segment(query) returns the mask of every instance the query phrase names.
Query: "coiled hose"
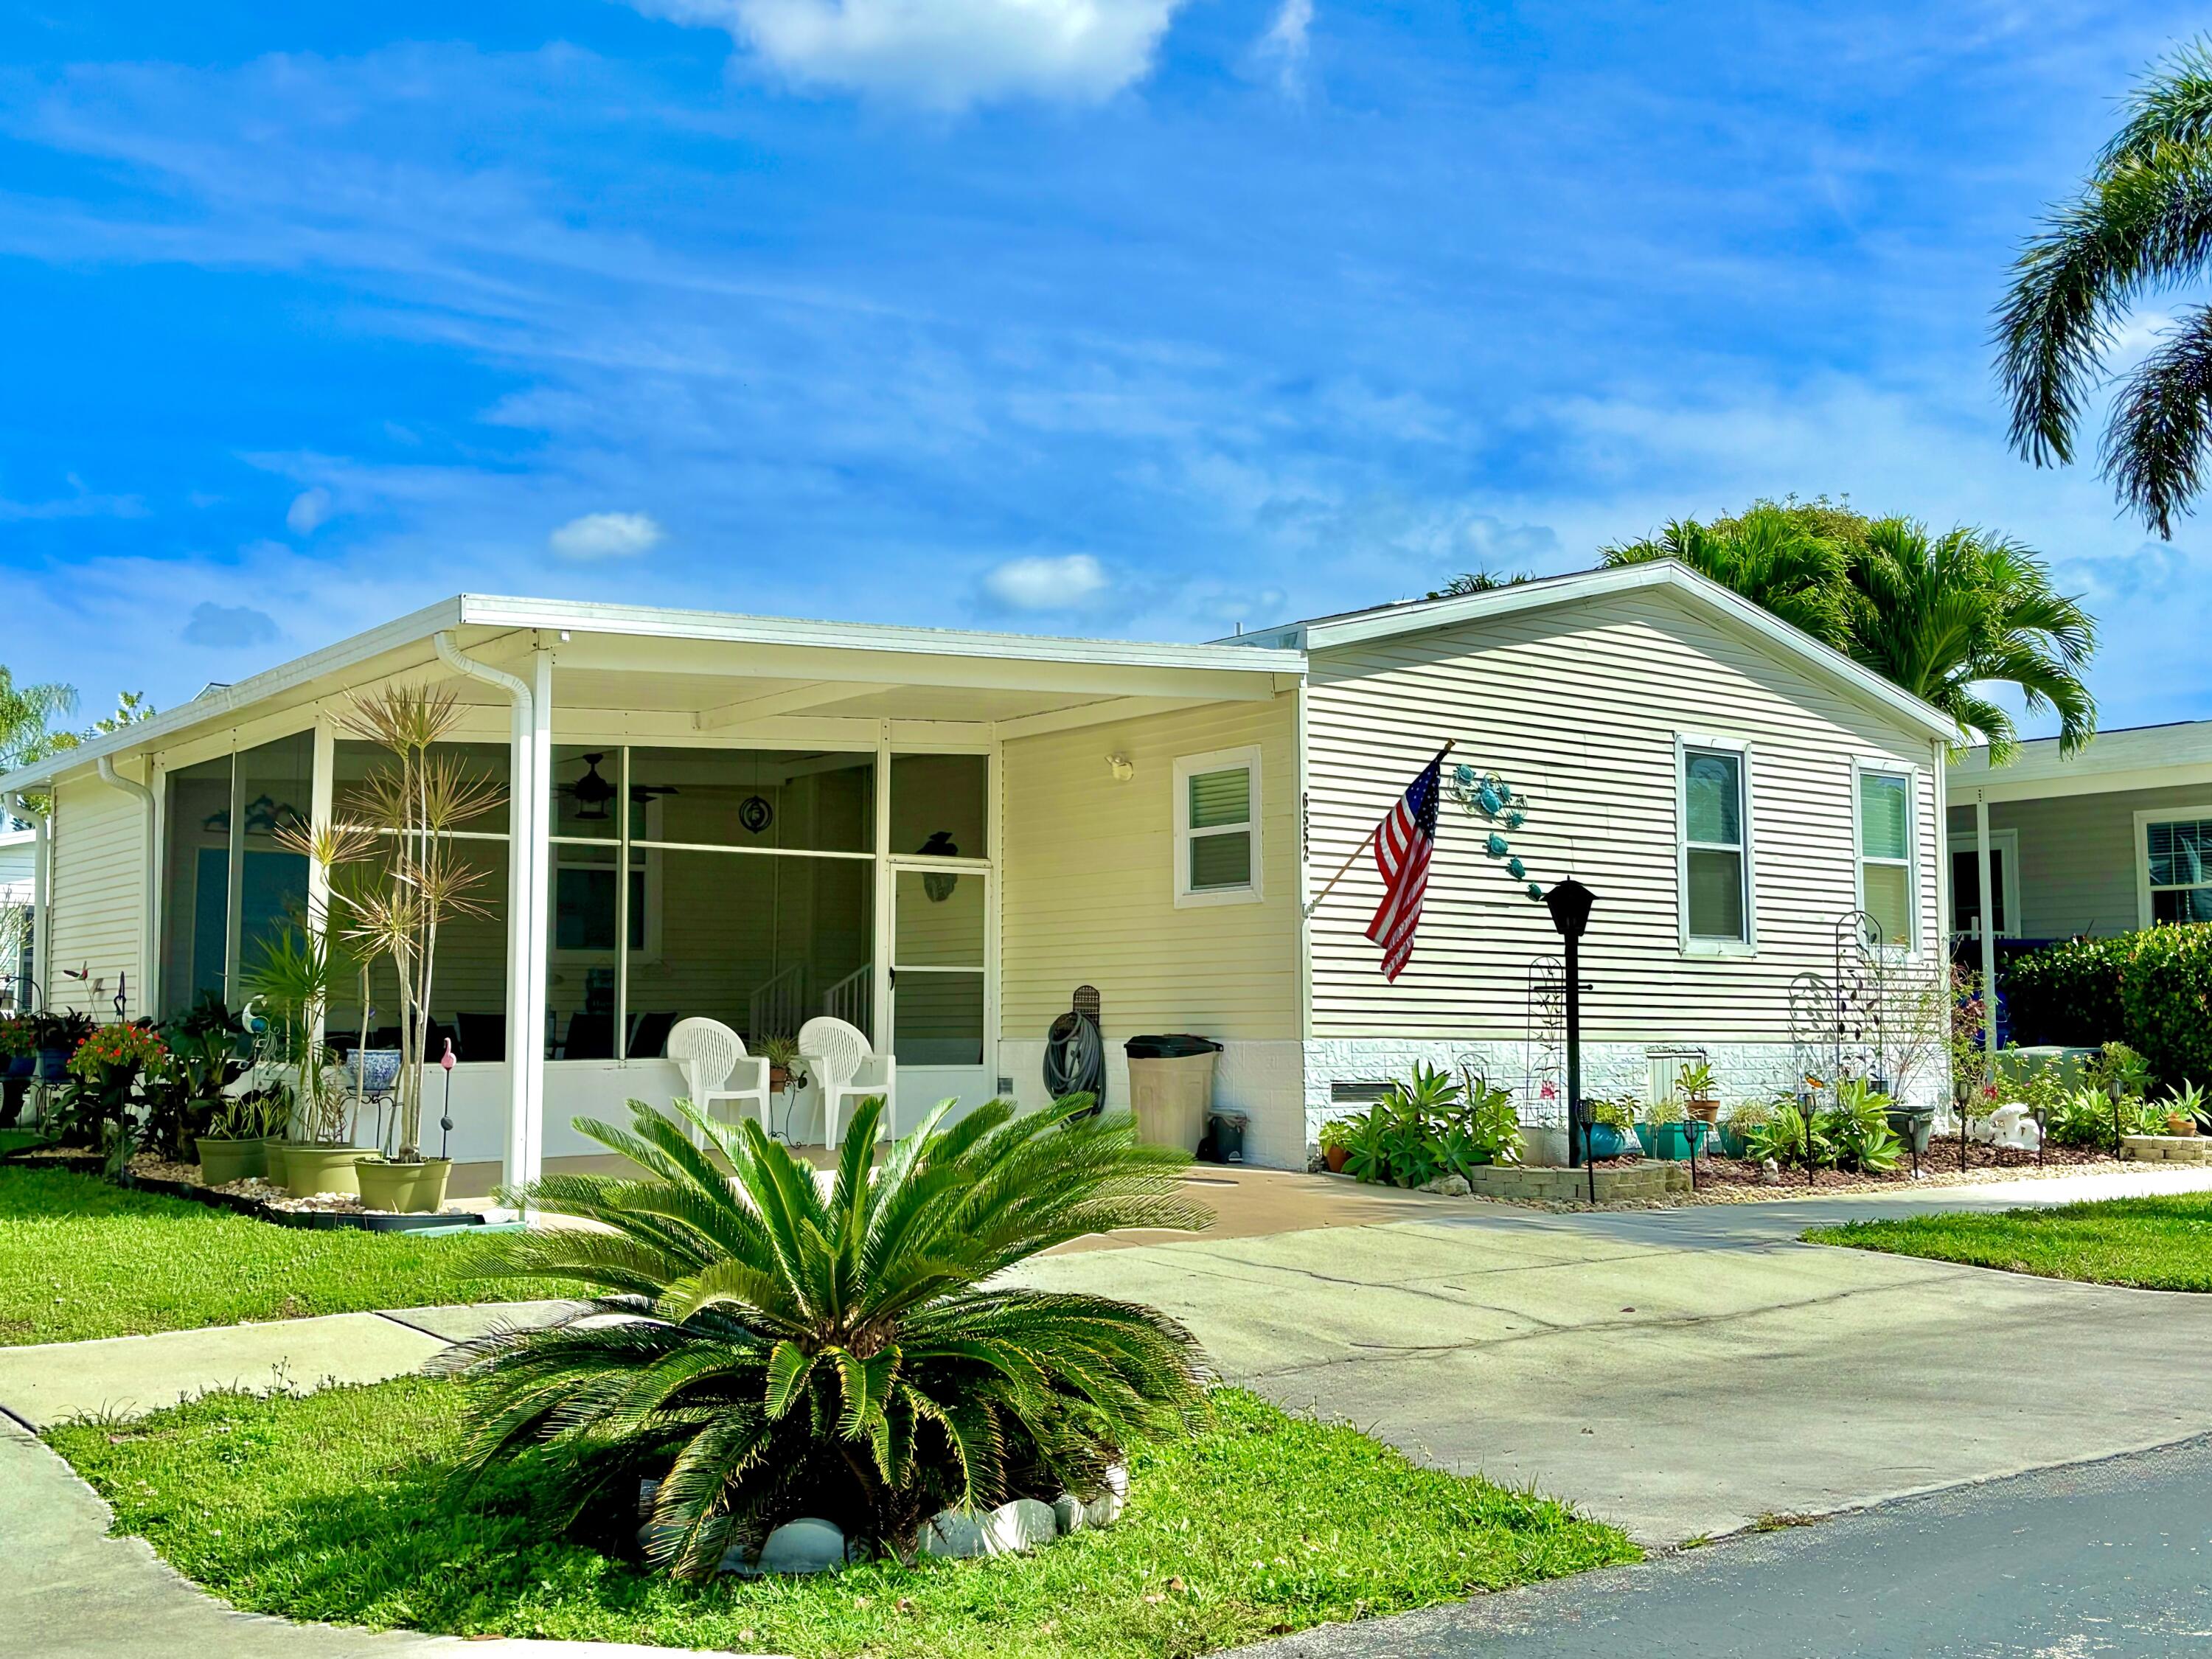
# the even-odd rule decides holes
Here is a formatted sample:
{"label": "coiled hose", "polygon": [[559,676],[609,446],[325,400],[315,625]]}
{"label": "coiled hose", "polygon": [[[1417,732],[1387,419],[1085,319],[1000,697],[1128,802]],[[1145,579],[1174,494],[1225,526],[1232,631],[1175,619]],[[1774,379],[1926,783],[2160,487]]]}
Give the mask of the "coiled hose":
{"label": "coiled hose", "polygon": [[1058,1017],[1049,1029],[1043,1065],[1043,1078],[1048,1095],[1055,1100],[1078,1091],[1093,1096],[1092,1115],[1103,1108],[1107,1089],[1103,1036],[1097,1024],[1086,1014],[1072,1010]]}

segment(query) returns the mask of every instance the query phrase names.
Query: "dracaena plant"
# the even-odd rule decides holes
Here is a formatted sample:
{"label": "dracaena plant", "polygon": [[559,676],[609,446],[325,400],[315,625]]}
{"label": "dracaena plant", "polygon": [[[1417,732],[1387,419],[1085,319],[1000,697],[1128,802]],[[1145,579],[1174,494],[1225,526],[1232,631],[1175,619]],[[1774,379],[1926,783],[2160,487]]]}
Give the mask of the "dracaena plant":
{"label": "dracaena plant", "polygon": [[945,1507],[994,1505],[1012,1496],[1091,1495],[1131,1443],[1184,1431],[1203,1413],[1203,1360],[1189,1333],[1158,1311],[1115,1299],[1012,1287],[998,1276],[1049,1246],[1109,1228],[1202,1226],[1205,1215],[1180,1190],[1181,1153],[1139,1143],[1127,1115],[1087,1116],[1091,1097],[1075,1095],[1031,1115],[995,1100],[949,1126],[944,1103],[870,1171],[880,1097],[857,1110],[826,1195],[810,1167],[750,1121],[726,1126],[678,1102],[673,1115],[635,1101],[629,1130],[580,1118],[578,1130],[637,1165],[638,1176],[552,1175],[504,1194],[507,1201],[591,1224],[533,1231],[491,1242],[493,1271],[570,1281],[593,1293],[592,1312],[627,1317],[494,1334],[453,1350],[445,1365],[477,1379],[459,1480],[529,1456],[528,1486],[562,1524],[630,1512],[644,1478],[658,1480],[646,1534],[648,1561],[682,1577],[711,1575],[726,1550],[800,1514],[829,1518],[871,1546],[907,1553],[926,1518]]}
{"label": "dracaena plant", "polygon": [[325,915],[310,915],[310,933],[327,931],[362,963],[362,1047],[368,1034],[368,963],[388,960],[398,983],[401,1060],[392,1115],[393,1154],[398,1162],[419,1162],[423,1073],[440,929],[457,917],[487,914],[474,891],[483,878],[453,838],[453,833],[496,808],[502,798],[496,787],[471,775],[453,755],[434,753],[459,724],[462,710],[451,691],[401,684],[357,697],[338,722],[343,729],[382,748],[386,757],[337,805],[338,823],[295,827],[280,838],[325,871],[330,897]]}

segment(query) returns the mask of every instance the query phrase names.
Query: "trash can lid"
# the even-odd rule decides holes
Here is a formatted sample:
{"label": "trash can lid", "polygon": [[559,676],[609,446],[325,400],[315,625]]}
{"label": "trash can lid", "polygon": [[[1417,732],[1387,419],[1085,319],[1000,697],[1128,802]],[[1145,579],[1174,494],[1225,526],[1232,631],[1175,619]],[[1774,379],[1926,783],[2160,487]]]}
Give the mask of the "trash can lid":
{"label": "trash can lid", "polygon": [[1248,1127],[1249,1120],[1247,1113],[1242,1109],[1221,1108],[1208,1109],[1208,1120],[1218,1121],[1241,1128]]}
{"label": "trash can lid", "polygon": [[1134,1036],[1124,1042],[1126,1054],[1132,1059],[1185,1058],[1221,1051],[1222,1044],[1209,1039],[1188,1034],[1156,1034]]}

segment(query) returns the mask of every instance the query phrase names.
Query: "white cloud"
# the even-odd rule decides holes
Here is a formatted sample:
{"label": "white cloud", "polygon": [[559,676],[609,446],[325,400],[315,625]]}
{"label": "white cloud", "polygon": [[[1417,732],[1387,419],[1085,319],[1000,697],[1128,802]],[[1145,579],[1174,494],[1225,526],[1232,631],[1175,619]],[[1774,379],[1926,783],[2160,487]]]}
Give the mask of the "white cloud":
{"label": "white cloud", "polygon": [[295,498],[286,513],[286,524],[295,534],[305,536],[312,533],[330,518],[332,507],[332,499],[329,491],[316,486],[303,492]]}
{"label": "white cloud", "polygon": [[556,528],[548,538],[548,546],[557,557],[579,562],[636,557],[648,552],[664,539],[663,528],[648,514],[632,513],[599,513],[582,515]]}
{"label": "white cloud", "polygon": [[1108,591],[1111,581],[1097,558],[1085,553],[1060,556],[1027,556],[1007,560],[986,573],[982,584],[986,594],[1003,606],[1025,611],[1061,611],[1085,608]]}
{"label": "white cloud", "polygon": [[1273,73],[1282,92],[1293,96],[1302,94],[1309,52],[1309,36],[1314,15],[1313,0],[1283,0],[1268,29],[1261,36],[1255,50],[1259,63]]}
{"label": "white cloud", "polygon": [[957,109],[978,101],[1021,95],[1100,101],[1144,76],[1174,14],[1186,0],[633,0],[642,9],[684,23],[720,27],[768,64],[798,84],[894,96],[936,108]]}

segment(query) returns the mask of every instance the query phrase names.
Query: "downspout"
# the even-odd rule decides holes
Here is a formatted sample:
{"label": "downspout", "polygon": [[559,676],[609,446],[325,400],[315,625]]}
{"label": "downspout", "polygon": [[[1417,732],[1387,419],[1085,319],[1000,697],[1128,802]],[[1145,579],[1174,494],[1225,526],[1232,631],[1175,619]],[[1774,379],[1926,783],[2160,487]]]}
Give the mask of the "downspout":
{"label": "downspout", "polygon": [[155,1000],[154,958],[157,945],[155,908],[158,888],[159,848],[156,819],[156,799],[150,787],[118,775],[110,757],[103,755],[96,759],[98,775],[107,784],[140,799],[146,830],[146,851],[142,900],[141,975],[139,997],[142,1010],[150,1012],[158,1006]]}
{"label": "downspout", "polygon": [[509,816],[508,983],[507,1060],[509,1074],[509,1102],[501,1182],[511,1187],[536,1178],[539,1171],[538,1147],[542,1145],[543,1054],[542,1002],[535,994],[536,976],[530,971],[532,924],[544,872],[539,865],[539,789],[535,775],[535,700],[531,684],[514,674],[469,658],[460,651],[449,630],[435,633],[432,643],[440,659],[460,673],[507,692],[512,706]]}
{"label": "downspout", "polygon": [[[49,866],[48,815],[33,809],[25,795],[17,791],[9,796],[9,809],[14,816],[31,822],[35,834],[33,880],[33,913],[31,951],[34,970],[33,978],[40,991],[38,1006],[42,1012],[46,1006],[46,981],[52,970],[48,957]],[[27,1010],[18,990],[18,1004]]]}

